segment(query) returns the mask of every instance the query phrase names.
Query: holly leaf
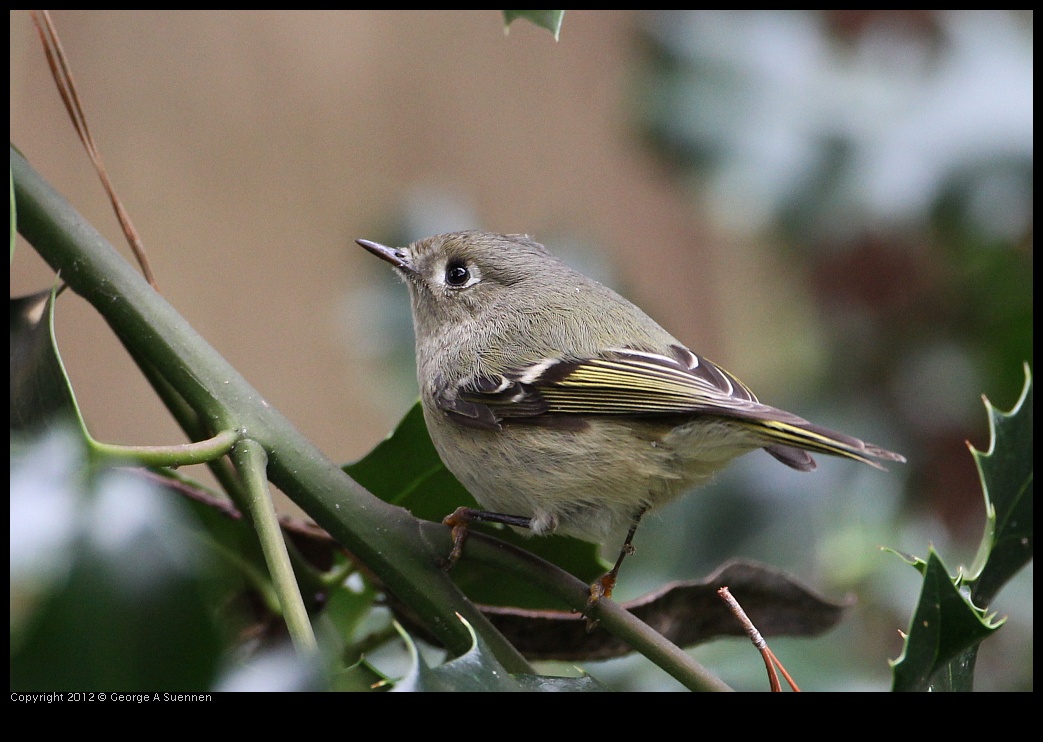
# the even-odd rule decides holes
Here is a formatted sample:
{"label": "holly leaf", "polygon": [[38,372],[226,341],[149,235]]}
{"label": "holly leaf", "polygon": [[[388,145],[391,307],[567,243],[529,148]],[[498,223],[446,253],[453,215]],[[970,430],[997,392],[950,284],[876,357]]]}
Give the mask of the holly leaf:
{"label": "holly leaf", "polygon": [[12,431],[26,431],[40,429],[56,418],[74,418],[75,401],[67,385],[53,338],[53,306],[56,293],[52,288],[31,295],[10,299],[10,336],[11,344],[10,367],[10,425]]}
{"label": "holly leaf", "polygon": [[978,644],[1002,624],[980,607],[989,605],[1001,587],[1031,559],[1033,547],[1032,508],[1033,459],[1032,444],[1032,393],[1030,368],[1025,364],[1026,379],[1021,397],[1008,414],[997,410],[983,397],[990,421],[990,447],[983,453],[971,447],[971,452],[979,469],[986,511],[986,527],[974,564],[967,574],[949,575],[937,554],[931,549],[927,561],[901,555],[924,575],[923,590],[901,655],[893,664],[893,690],[971,690]]}
{"label": "holly leaf", "polygon": [[[671,583],[654,592],[623,604],[624,608],[662,634],[666,639],[680,647],[690,647],[722,636],[745,636],[745,629],[718,595],[718,589],[726,585],[763,636],[815,636],[827,631],[840,622],[851,601],[831,602],[781,570],[761,564],[737,560],[726,564],[705,579]],[[633,651],[630,646],[606,631],[587,632],[585,619],[581,615],[563,611],[527,610],[481,606],[483,612],[497,628],[529,660],[585,661],[600,660],[623,656]]]}
{"label": "holly leaf", "polygon": [[1031,372],[1026,363],[1025,370],[1026,378],[1021,397],[1010,412],[1003,412],[994,408],[987,398],[983,398],[990,420],[990,445],[986,453],[970,447],[981,477],[987,515],[986,530],[969,579],[972,597],[979,605],[988,605],[1005,583],[1015,575],[1033,556],[1033,412]]}
{"label": "holly leaf", "polygon": [[565,10],[503,10],[505,25],[505,32],[509,31],[509,27],[513,21],[519,18],[525,19],[539,27],[545,28],[553,34],[555,41],[559,40],[559,35]]}
{"label": "holly leaf", "polygon": [[489,691],[508,692],[539,691],[547,692],[572,691],[600,691],[605,689],[589,676],[574,678],[528,675],[512,675],[505,670],[465,620],[461,617],[471,634],[472,646],[468,652],[437,667],[431,668],[417,650],[415,643],[405,631],[399,627],[400,633],[407,645],[412,661],[412,666],[407,675],[392,689],[397,692]]}
{"label": "holly leaf", "polygon": [[908,691],[972,690],[974,657],[966,654],[1002,624],[971,603],[959,577],[952,579],[935,550],[930,549],[920,599],[909,630],[901,656],[893,663],[893,691]]}

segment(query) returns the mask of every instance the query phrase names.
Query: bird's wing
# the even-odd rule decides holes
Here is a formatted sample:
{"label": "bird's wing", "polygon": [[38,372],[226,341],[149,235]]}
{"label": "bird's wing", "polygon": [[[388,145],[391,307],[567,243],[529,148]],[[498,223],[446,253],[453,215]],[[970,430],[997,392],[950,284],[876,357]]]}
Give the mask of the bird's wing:
{"label": "bird's wing", "polygon": [[548,359],[501,374],[468,380],[458,389],[458,398],[465,402],[485,406],[498,421],[553,414],[649,416],[703,413],[757,417],[757,410],[764,408],[747,386],[726,371],[679,346],[671,346],[672,356],[627,349],[614,349],[587,359]]}
{"label": "bird's wing", "polygon": [[742,420],[763,435],[768,452],[793,468],[810,469],[815,464],[804,451],[815,451],[849,457],[877,466],[866,457],[902,460],[900,456],[847,435],[819,427],[791,413],[762,404],[745,384],[722,368],[675,344],[667,355],[624,348],[608,350],[595,357],[580,359],[548,359],[501,374],[469,379],[439,404],[458,422],[475,427],[496,428],[505,423],[525,423],[574,428],[584,427],[586,416],[662,417],[707,415]]}

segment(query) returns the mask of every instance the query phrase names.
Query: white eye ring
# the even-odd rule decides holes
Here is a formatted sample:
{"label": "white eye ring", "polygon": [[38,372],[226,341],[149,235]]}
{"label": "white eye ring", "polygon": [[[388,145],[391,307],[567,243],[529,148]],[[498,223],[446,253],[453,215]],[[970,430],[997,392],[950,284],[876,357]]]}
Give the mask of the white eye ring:
{"label": "white eye ring", "polygon": [[477,283],[481,280],[481,275],[477,267],[472,264],[466,264],[457,260],[451,260],[446,265],[443,274],[443,281],[446,286],[453,289],[465,289]]}

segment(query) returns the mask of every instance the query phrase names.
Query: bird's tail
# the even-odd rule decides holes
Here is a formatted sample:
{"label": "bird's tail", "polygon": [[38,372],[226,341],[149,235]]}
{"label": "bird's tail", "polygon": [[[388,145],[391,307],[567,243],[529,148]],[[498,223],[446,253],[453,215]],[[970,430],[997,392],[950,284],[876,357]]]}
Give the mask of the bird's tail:
{"label": "bird's tail", "polygon": [[828,454],[853,459],[882,470],[886,470],[879,460],[905,463],[905,457],[876,445],[811,423],[783,412],[784,420],[765,418],[743,421],[751,428],[756,430],[768,440],[765,450],[781,462],[795,469],[809,471],[815,468],[816,464],[808,452]]}

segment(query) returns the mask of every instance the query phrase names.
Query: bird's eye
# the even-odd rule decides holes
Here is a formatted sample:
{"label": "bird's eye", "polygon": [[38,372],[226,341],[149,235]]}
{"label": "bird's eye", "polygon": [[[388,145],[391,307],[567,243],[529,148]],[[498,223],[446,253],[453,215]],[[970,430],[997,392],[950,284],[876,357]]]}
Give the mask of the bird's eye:
{"label": "bird's eye", "polygon": [[446,282],[449,286],[456,287],[463,287],[471,280],[471,273],[463,263],[454,261],[449,263],[446,268],[445,275]]}

